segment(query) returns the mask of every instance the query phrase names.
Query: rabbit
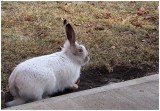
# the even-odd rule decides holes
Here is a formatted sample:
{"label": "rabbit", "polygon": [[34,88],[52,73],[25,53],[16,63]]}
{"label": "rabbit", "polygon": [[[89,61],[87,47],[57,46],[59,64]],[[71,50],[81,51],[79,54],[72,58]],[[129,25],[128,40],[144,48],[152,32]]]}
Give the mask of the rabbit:
{"label": "rabbit", "polygon": [[88,51],[86,49],[84,45],[79,45],[76,41],[75,33],[71,25],[66,21],[68,20],[64,20],[63,24],[65,29],[67,39],[65,42],[63,47],[61,51],[52,54],[35,57],[31,59],[25,61],[16,66],[9,78],[9,87],[10,93],[14,96],[14,100],[6,103],[6,107],[14,106],[26,103],[31,101],[35,101],[40,100],[49,96],[50,95],[60,91],[62,91],[66,88],[78,88],[78,86],[76,82],[80,76],[80,71],[82,66],[88,63],[89,59]]}

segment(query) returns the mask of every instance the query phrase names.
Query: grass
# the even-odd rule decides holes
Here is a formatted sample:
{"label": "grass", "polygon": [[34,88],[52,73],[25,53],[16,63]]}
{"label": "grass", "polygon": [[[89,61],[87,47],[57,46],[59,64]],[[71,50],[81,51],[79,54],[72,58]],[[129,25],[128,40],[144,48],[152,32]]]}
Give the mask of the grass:
{"label": "grass", "polygon": [[77,38],[79,42],[84,44],[88,50],[91,59],[89,64],[82,69],[84,70],[90,67],[99,67],[104,65],[109,68],[118,65],[126,65],[137,66],[141,64],[146,64],[151,65],[158,64],[159,55],[158,54],[159,49],[158,36],[159,31],[158,27],[159,23],[158,5],[158,1],[136,2],[4,2],[3,0],[1,7],[2,11],[1,13],[2,23],[1,27],[2,59],[2,90],[7,92],[6,88],[9,76],[15,66],[26,59],[41,55],[48,54],[59,51],[65,40],[65,35],[63,27],[63,18],[67,19],[73,26],[77,35]]}

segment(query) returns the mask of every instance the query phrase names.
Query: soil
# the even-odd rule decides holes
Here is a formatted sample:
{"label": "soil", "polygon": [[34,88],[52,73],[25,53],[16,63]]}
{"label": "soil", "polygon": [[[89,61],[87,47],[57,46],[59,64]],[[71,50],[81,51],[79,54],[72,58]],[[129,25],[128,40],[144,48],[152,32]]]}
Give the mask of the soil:
{"label": "soil", "polygon": [[[80,78],[79,88],[77,89],[72,90],[70,89],[66,89],[65,91],[56,93],[50,96],[53,97],[69,93],[80,91],[88,89],[92,89],[93,88],[102,86],[110,84],[124,81],[129,80],[146,76],[159,73],[158,72],[158,64],[156,64],[151,66],[144,64],[142,65],[133,67],[129,66],[116,66],[113,68],[113,72],[110,73],[105,66],[103,66],[95,68],[90,67],[85,70],[82,71]],[[5,102],[12,100],[13,98],[9,92],[5,94]],[[1,107],[4,108],[4,106]]]}
{"label": "soil", "polygon": [[63,92],[59,92],[53,95],[52,96],[52,97],[57,96],[64,94],[80,91],[90,89],[97,87],[98,87],[115,83],[124,81],[129,80],[146,76],[156,74],[158,74],[159,70],[158,72],[159,65],[157,64],[151,66],[144,64],[143,65],[131,67],[132,66],[116,66],[113,68],[113,72],[110,73],[107,69],[106,66],[97,67],[95,68],[91,68],[91,67],[86,70],[82,71],[80,78],[80,82],[79,87],[78,89],[74,89],[74,90],[67,89]]}

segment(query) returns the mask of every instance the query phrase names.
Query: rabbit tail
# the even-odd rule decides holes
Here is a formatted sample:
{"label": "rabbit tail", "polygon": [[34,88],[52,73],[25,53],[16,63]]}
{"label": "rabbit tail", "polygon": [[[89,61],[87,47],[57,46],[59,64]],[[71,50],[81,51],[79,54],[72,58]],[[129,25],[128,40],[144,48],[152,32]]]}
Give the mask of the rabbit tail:
{"label": "rabbit tail", "polygon": [[24,104],[26,101],[19,96],[18,89],[17,90],[16,86],[12,85],[10,87],[10,93],[14,96],[14,100],[12,101],[10,101],[5,104],[7,107],[16,106],[17,105]]}
{"label": "rabbit tail", "polygon": [[24,104],[26,101],[19,96],[18,89],[15,84],[15,80],[16,74],[12,74],[9,79],[9,85],[10,93],[14,96],[14,100],[12,101],[10,101],[5,104],[7,107],[14,106],[22,104]]}

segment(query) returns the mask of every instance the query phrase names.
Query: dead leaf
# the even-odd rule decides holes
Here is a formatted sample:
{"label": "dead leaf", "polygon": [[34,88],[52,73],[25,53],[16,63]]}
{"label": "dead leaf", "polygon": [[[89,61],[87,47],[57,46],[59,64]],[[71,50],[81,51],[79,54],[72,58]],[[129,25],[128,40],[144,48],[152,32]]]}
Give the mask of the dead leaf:
{"label": "dead leaf", "polygon": [[145,15],[144,20],[155,21],[156,19],[156,17],[152,16],[146,16]]}
{"label": "dead leaf", "polygon": [[45,38],[43,37],[48,36],[43,32],[39,32],[38,35],[40,38]]}
{"label": "dead leaf", "polygon": [[58,6],[58,8],[69,14],[71,14],[71,12],[68,8],[67,10],[67,7],[60,5],[62,6]]}
{"label": "dead leaf", "polygon": [[111,16],[111,14],[109,13],[105,13],[104,17],[105,19],[109,19]]}
{"label": "dead leaf", "polygon": [[124,34],[130,35],[134,35],[136,33],[132,31],[125,31]]}
{"label": "dead leaf", "polygon": [[94,6],[96,4],[92,2],[93,3],[89,3]]}
{"label": "dead leaf", "polygon": [[140,23],[136,20],[133,20],[129,22],[134,26],[138,27],[142,27],[142,24]]}
{"label": "dead leaf", "polygon": [[142,5],[141,7],[137,9],[137,15],[139,16],[149,14],[149,13]]}
{"label": "dead leaf", "polygon": [[150,37],[149,33],[148,35],[147,33],[145,36],[145,39],[149,39]]}
{"label": "dead leaf", "polygon": [[72,3],[73,2],[68,2],[64,5],[66,5],[70,6]]}
{"label": "dead leaf", "polygon": [[109,73],[113,72],[113,67],[109,64],[107,64],[105,65]]}
{"label": "dead leaf", "polygon": [[86,2],[93,6],[95,5],[95,2],[93,1],[90,1]]}
{"label": "dead leaf", "polygon": [[142,42],[146,42],[145,38],[144,40],[143,38]]}
{"label": "dead leaf", "polygon": [[136,3],[136,1],[131,1],[128,3]]}
{"label": "dead leaf", "polygon": [[35,34],[33,32],[28,35],[31,37],[33,37]]}
{"label": "dead leaf", "polygon": [[135,49],[138,49],[138,46],[134,46]]}
{"label": "dead leaf", "polygon": [[101,26],[97,26],[96,25],[95,30],[103,30],[105,29]]}
{"label": "dead leaf", "polygon": [[73,24],[76,26],[81,26],[81,24]]}
{"label": "dead leaf", "polygon": [[26,17],[25,16],[24,21],[30,21],[33,20],[29,17]]}
{"label": "dead leaf", "polygon": [[92,30],[87,30],[86,33],[90,33],[91,31]]}
{"label": "dead leaf", "polygon": [[101,18],[97,15],[95,15],[95,18],[97,19]]}
{"label": "dead leaf", "polygon": [[42,37],[46,36],[45,35],[43,32],[39,35]]}
{"label": "dead leaf", "polygon": [[116,49],[116,46],[112,45],[114,46],[111,46],[111,49]]}

